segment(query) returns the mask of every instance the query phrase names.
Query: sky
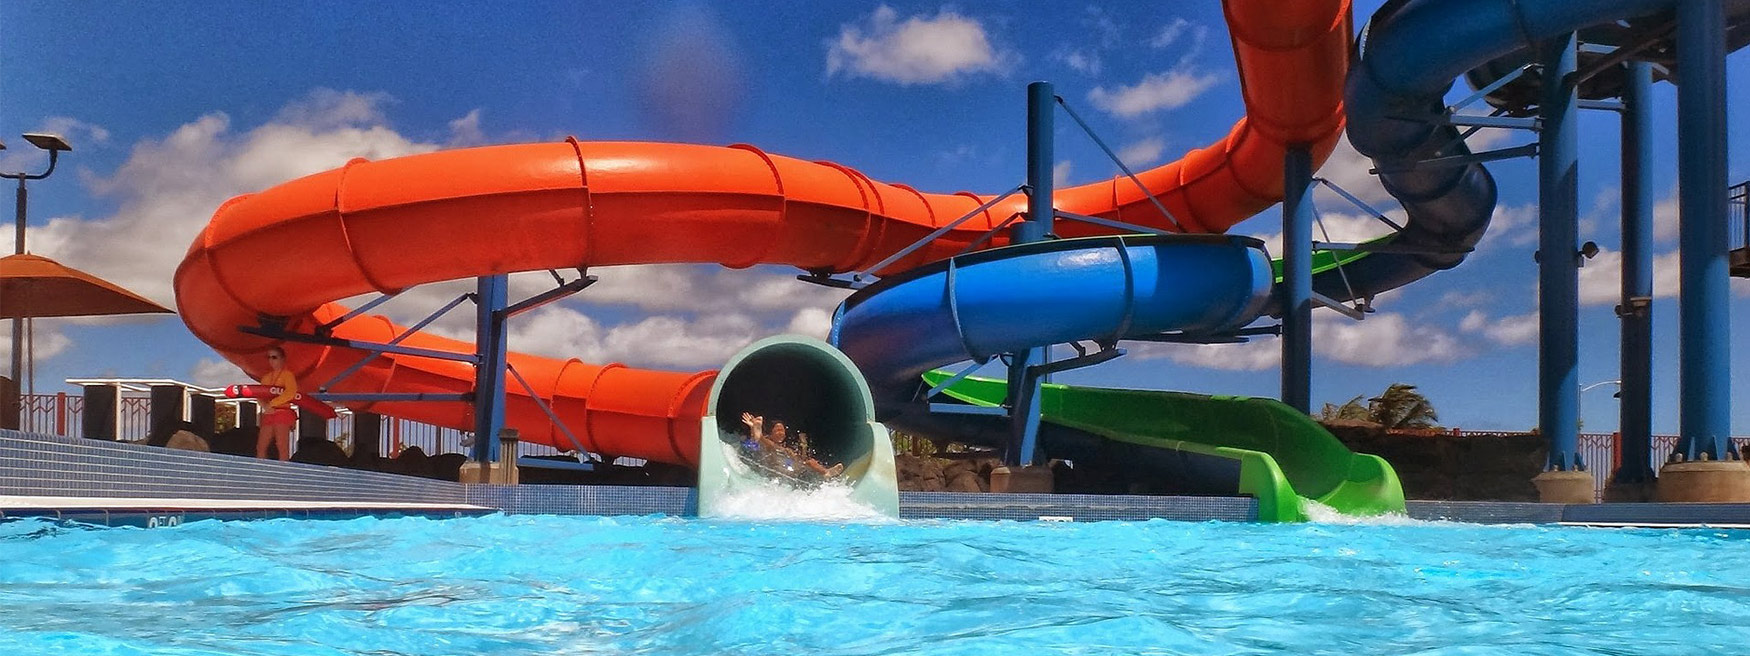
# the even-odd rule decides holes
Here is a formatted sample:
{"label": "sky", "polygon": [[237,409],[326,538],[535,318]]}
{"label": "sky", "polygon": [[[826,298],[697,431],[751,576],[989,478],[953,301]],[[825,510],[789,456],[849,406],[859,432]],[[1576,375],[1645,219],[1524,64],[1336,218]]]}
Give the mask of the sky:
{"label": "sky", "polygon": [[[0,141],[0,171],[40,170],[47,158],[13,134],[58,131],[75,145],[52,178],[31,184],[28,250],[105,277],[172,308],[171,275],[194,237],[223,200],[361,158],[377,159],[450,148],[566,138],[754,144],[769,152],[844,164],[874,177],[931,191],[1001,192],[1024,177],[1025,83],[1046,79],[1133,168],[1159,165],[1223,137],[1244,111],[1219,3],[843,2],[492,3],[54,3],[16,1],[0,4]],[[1524,158],[1489,165],[1502,188],[1494,222],[1480,247],[1462,266],[1377,298],[1375,313],[1359,323],[1325,311],[1315,318],[1314,405],[1375,395],[1396,381],[1417,385],[1439,411],[1442,424],[1476,430],[1523,430],[1536,425],[1536,163]],[[794,271],[774,267],[644,266],[593,269],[602,281],[579,296],[518,318],[510,335],[513,350],[666,369],[710,370],[751,340],[785,331],[823,336],[841,292],[794,281]],[[38,321],[35,338],[37,392],[76,391],[60,381],[79,377],[169,377],[210,386],[241,382],[245,376],[167,317]],[[1619,252],[1616,115],[1582,113],[1581,235],[1603,249],[1581,272],[1581,384],[1617,379]],[[1279,393],[1278,340],[1262,337],[1244,345],[1134,345],[1118,361],[1058,376],[1058,382],[1265,396]],[[1663,434],[1677,431],[1675,87],[1661,83],[1654,91],[1657,219],[1654,428]],[[1117,169],[1070,120],[1057,122],[1057,178],[1068,185],[1108,178]],[[1319,172],[1390,214],[1398,210],[1345,141]],[[1332,194],[1316,198],[1330,241],[1382,235],[1385,228]],[[472,285],[452,283],[416,288],[383,307],[400,322],[416,320]],[[1581,396],[1584,430],[1614,430],[1619,406],[1604,387]],[[1746,54],[1729,58],[1731,120],[1750,103]],[[1280,212],[1273,208],[1233,229],[1280,243]],[[1732,181],[1750,177],[1750,137],[1728,134]],[[1750,287],[1733,280],[1733,325],[1750,326]],[[1488,130],[1472,139],[1473,149],[1528,142],[1526,134]],[[1734,389],[1750,390],[1750,348],[1732,351]],[[513,298],[542,291],[550,280],[543,273],[513,277]],[[461,312],[434,325],[444,335],[468,337],[472,316]],[[1750,403],[1732,408],[1735,434],[1750,434]],[[1356,28],[1379,3],[1358,2]]]}

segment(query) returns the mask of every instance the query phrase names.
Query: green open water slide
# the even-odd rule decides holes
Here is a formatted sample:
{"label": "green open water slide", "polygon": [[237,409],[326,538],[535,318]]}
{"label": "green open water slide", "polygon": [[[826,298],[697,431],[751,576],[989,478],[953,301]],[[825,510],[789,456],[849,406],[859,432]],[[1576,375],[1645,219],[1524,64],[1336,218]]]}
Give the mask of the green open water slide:
{"label": "green open water slide", "polygon": [[[1259,521],[1301,521],[1307,519],[1306,501],[1314,501],[1346,515],[1367,515],[1404,512],[1404,498],[1400,482],[1389,464],[1377,456],[1353,452],[1312,419],[1273,399],[1045,384],[1042,395],[1043,421],[1137,446],[1189,452],[1238,462],[1237,492],[1257,498]],[[998,406],[1006,396],[1005,381],[970,376],[954,384],[945,393],[968,404]],[[949,372],[935,371],[925,375],[930,385],[939,384],[950,376]]]}

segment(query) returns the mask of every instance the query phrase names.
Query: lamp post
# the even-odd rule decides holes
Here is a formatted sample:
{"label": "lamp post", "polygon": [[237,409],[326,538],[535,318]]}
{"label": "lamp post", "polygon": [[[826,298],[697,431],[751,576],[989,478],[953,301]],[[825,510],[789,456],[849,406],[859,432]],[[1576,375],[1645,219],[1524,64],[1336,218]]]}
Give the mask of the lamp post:
{"label": "lamp post", "polygon": [[1581,387],[1576,398],[1576,415],[1583,423],[1583,415],[1580,411],[1583,407],[1583,394],[1593,389],[1607,385],[1614,385],[1618,386],[1619,394],[1623,383],[1621,379],[1597,382]]}
{"label": "lamp post", "polygon": [[[47,169],[38,175],[22,172],[0,173],[0,178],[17,179],[15,225],[15,254],[24,254],[27,217],[27,181],[44,179],[54,172],[60,151],[72,151],[70,145],[61,135],[42,133],[26,133],[21,136],[32,145],[49,153],[49,164]],[[23,318],[15,317],[11,322],[10,376],[15,389],[19,388],[23,365]],[[20,414],[22,405],[6,410]],[[0,144],[0,149],[5,149],[4,144]]]}

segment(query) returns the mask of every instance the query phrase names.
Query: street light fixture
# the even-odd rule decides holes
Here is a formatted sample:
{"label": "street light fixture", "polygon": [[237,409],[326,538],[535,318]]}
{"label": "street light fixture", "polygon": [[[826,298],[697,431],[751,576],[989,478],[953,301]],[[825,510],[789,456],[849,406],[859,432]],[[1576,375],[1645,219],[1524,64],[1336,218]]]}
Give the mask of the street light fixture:
{"label": "street light fixture", "polygon": [[66,140],[59,135],[48,133],[26,133],[21,136],[27,141],[40,149],[48,151],[52,154],[58,151],[71,151],[72,147]]}
{"label": "street light fixture", "polygon": [[[71,145],[60,135],[49,133],[26,133],[21,136],[32,145],[49,153],[49,164],[47,169],[37,175],[23,172],[0,173],[0,178],[17,180],[15,224],[15,253],[24,254],[27,217],[27,196],[26,181],[46,178],[54,172],[58,159],[59,152],[72,150]],[[11,322],[10,376],[15,389],[19,388],[23,367],[23,318],[14,318]],[[17,408],[8,408],[4,411],[21,413],[22,405]],[[23,416],[17,416],[21,424]],[[0,143],[0,150],[5,146]]]}
{"label": "street light fixture", "polygon": [[1596,388],[1607,385],[1616,385],[1618,389],[1617,395],[1620,397],[1622,381],[1618,379],[1597,382],[1592,384],[1581,387],[1576,396],[1576,415],[1583,424],[1582,408],[1584,393]]}

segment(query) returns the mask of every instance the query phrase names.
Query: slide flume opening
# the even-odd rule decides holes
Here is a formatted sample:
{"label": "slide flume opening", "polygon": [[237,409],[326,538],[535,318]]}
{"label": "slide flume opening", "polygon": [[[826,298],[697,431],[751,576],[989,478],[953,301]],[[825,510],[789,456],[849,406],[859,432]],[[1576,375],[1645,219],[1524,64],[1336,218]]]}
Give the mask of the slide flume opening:
{"label": "slide flume opening", "polygon": [[[810,514],[805,499],[816,490],[821,495],[841,497],[887,516],[898,516],[897,486],[892,449],[886,427],[873,421],[873,403],[868,385],[851,361],[827,343],[806,337],[778,336],[755,342],[731,359],[714,382],[701,428],[698,515],[705,516],[748,516],[747,489],[790,489],[804,494],[767,494],[756,497],[774,505],[794,505],[799,513]],[[783,516],[784,508],[753,508],[760,517]]]}

